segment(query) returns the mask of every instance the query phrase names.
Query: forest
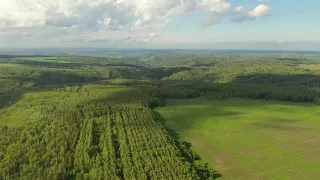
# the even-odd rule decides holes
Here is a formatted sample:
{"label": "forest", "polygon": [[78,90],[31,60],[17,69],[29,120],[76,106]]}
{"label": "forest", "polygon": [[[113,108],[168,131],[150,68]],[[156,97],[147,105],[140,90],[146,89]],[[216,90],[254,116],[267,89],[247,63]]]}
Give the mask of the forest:
{"label": "forest", "polygon": [[180,137],[178,133],[168,127],[165,122],[154,109],[158,107],[166,107],[168,100],[204,98],[210,101],[223,101],[230,98],[257,99],[268,101],[274,100],[286,102],[309,103],[320,105],[320,54],[284,53],[205,53],[187,52],[165,53],[142,52],[122,55],[112,55],[103,57],[87,56],[14,56],[0,55],[0,180],[35,179],[43,180],[62,179],[90,180],[115,179],[138,180],[147,179],[218,179],[224,176],[205,160],[192,148],[192,144]]}

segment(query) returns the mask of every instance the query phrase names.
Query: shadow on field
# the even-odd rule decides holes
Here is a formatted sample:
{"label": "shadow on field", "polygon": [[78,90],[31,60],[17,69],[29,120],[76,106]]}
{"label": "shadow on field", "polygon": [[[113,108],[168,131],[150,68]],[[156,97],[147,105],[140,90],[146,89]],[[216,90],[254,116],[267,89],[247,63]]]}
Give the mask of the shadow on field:
{"label": "shadow on field", "polygon": [[[204,162],[198,154],[192,150],[192,144],[187,142],[183,141],[180,135],[174,130],[166,126],[166,122],[163,116],[159,113],[154,111],[155,116],[158,121],[164,126],[170,137],[171,137],[175,140],[176,144],[180,149],[184,156],[193,166],[199,174],[201,174],[207,170],[211,168],[212,168],[208,163]],[[222,174],[217,171],[213,170],[210,175],[208,174],[207,173],[207,177],[202,177],[200,178],[205,179],[208,177],[210,177],[214,179],[218,179],[218,178],[222,177]],[[202,161],[204,164],[198,167],[197,164],[199,164],[194,162],[197,161]]]}
{"label": "shadow on field", "polygon": [[[179,104],[177,108],[173,105],[167,106],[168,110],[169,111],[173,111],[175,112],[171,114],[170,118],[175,119],[173,126],[176,126],[179,130],[184,131],[192,129],[194,129],[197,124],[201,124],[202,121],[205,121],[213,117],[225,117],[227,122],[228,121],[237,121],[234,117],[243,114],[242,112],[233,111],[229,110],[226,110],[220,107],[215,107],[217,106],[212,107],[209,105],[200,105],[202,106],[193,105],[187,104],[189,105],[181,105]],[[239,106],[243,107],[247,106],[249,107],[252,105],[240,104],[233,104],[229,106],[235,107]],[[192,117],[187,115],[191,112],[197,113],[196,114],[196,115],[191,118]],[[219,100],[204,100],[208,102],[217,101]]]}
{"label": "shadow on field", "polygon": [[295,124],[297,121],[298,120],[286,119],[269,119],[268,121],[251,123],[253,125],[259,128],[264,129],[269,129],[283,131],[287,131],[298,132],[310,130],[310,128],[307,128],[295,126]]}

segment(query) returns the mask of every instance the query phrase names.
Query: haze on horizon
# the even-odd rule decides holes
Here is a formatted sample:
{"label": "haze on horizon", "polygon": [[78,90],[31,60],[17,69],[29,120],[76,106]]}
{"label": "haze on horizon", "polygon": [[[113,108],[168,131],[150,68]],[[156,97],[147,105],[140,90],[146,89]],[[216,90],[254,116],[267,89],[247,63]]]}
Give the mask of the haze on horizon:
{"label": "haze on horizon", "polygon": [[295,50],[320,50],[320,37],[317,33],[320,29],[320,13],[318,9],[320,2],[315,0],[297,1],[257,0],[246,0],[242,1],[236,0],[27,0],[0,0],[0,48],[31,47],[69,47],[132,48],[184,48],[239,49],[272,49]]}

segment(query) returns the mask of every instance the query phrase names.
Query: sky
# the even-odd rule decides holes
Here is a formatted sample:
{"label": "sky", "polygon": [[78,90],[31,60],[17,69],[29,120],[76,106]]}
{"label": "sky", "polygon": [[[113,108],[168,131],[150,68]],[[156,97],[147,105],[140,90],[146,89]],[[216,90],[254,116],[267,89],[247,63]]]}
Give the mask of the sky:
{"label": "sky", "polygon": [[0,48],[29,47],[58,47],[141,48],[186,48],[227,49],[273,49],[320,50],[320,19],[320,0],[192,0],[0,0]]}

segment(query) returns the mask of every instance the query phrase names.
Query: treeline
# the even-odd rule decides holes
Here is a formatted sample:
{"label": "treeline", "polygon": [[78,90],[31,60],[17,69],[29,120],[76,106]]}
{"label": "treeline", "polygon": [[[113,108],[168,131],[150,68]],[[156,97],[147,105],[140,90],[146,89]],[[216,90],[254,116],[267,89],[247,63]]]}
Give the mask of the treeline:
{"label": "treeline", "polygon": [[164,99],[168,98],[179,99],[195,98],[197,97],[204,96],[211,99],[224,99],[228,97],[237,97],[241,98],[275,100],[297,102],[313,102],[318,104],[320,95],[320,91],[307,89],[303,87],[290,86],[278,84],[258,84],[236,83],[210,83],[198,81],[187,81],[173,80],[151,81],[144,81],[132,80],[126,79],[128,80],[106,81],[103,83],[107,84],[131,86],[148,87],[153,87],[152,92],[158,96]]}
{"label": "treeline", "polygon": [[313,91],[309,91],[304,89],[293,88],[284,86],[259,84],[231,83],[208,83],[192,81],[186,81],[186,84],[180,84],[168,85],[168,82],[165,82],[158,85],[157,91],[162,97],[167,98],[176,98],[180,99],[200,97],[201,96],[205,96],[209,98],[222,99],[229,97],[235,97],[255,99],[265,99],[298,102],[312,102],[319,103],[320,92]]}

